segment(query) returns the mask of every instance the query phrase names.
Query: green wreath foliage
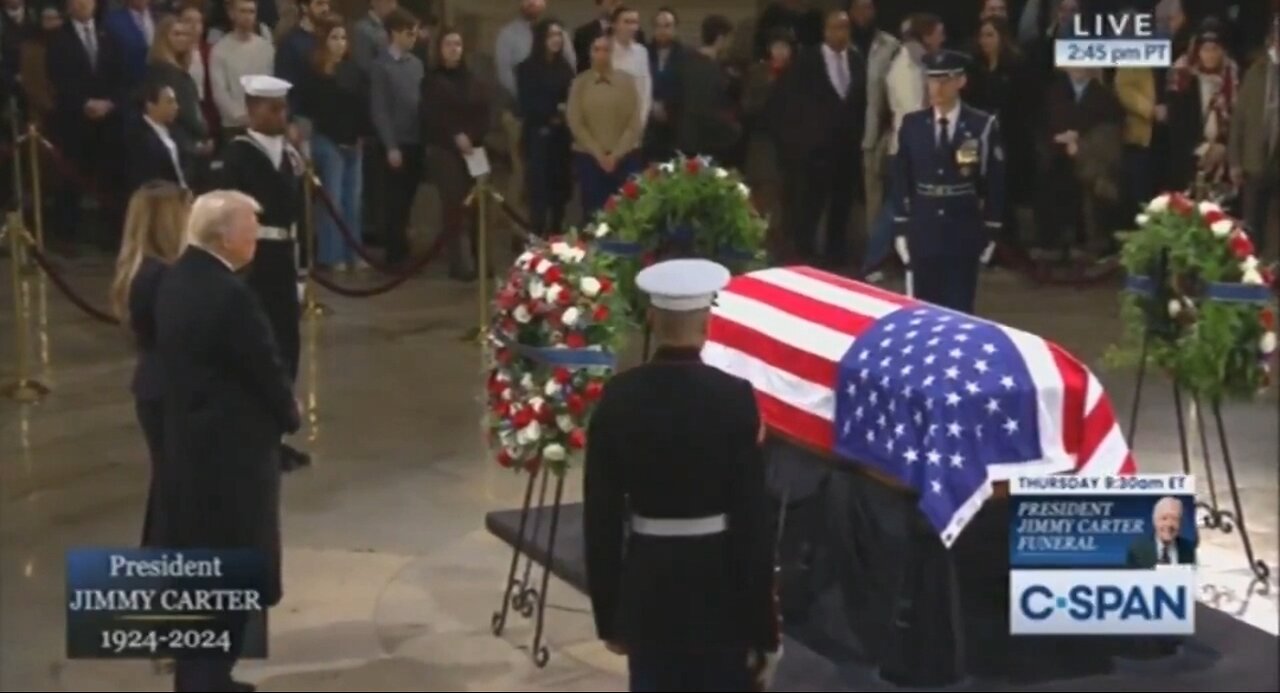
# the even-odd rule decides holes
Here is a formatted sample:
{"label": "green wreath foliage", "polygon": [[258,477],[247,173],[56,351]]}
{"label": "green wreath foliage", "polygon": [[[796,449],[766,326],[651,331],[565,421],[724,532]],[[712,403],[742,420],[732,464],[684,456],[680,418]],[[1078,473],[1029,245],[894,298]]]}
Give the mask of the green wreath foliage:
{"label": "green wreath foliage", "polygon": [[768,223],[754,208],[750,199],[751,191],[736,175],[705,158],[680,156],[670,161],[654,165],[627,181],[615,195],[611,196],[584,233],[594,238],[598,249],[609,255],[622,297],[636,309],[643,304],[634,284],[636,274],[651,263],[674,256],[691,256],[712,259],[726,266],[735,274],[763,267],[765,259],[764,244]]}
{"label": "green wreath foliage", "polygon": [[1276,343],[1274,307],[1257,303],[1224,301],[1204,296],[1206,286],[1212,283],[1275,286],[1275,269],[1261,266],[1247,233],[1214,202],[1196,202],[1178,192],[1158,195],[1136,219],[1138,229],[1123,234],[1122,264],[1131,276],[1152,279],[1148,292],[1126,292],[1122,298],[1123,339],[1107,354],[1112,365],[1138,365],[1146,340],[1148,363],[1163,370],[1189,393],[1211,400],[1223,398],[1252,398],[1269,383]]}

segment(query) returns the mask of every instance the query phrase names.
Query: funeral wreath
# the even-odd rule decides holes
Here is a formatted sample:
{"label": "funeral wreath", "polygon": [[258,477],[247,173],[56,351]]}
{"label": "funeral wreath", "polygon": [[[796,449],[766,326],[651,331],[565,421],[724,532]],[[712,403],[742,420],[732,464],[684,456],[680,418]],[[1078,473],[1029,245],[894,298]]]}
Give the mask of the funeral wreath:
{"label": "funeral wreath", "polygon": [[1123,297],[1124,341],[1112,351],[1113,363],[1134,363],[1140,356],[1144,338],[1148,338],[1148,359],[1192,394],[1212,399],[1222,397],[1250,398],[1269,384],[1276,343],[1275,268],[1260,265],[1248,233],[1215,202],[1193,200],[1180,193],[1165,193],[1154,198],[1136,218],[1137,229],[1124,235],[1122,262],[1130,276],[1128,290]]}
{"label": "funeral wreath", "polygon": [[575,234],[526,250],[516,261],[497,291],[489,335],[492,357],[487,379],[488,429],[500,466],[537,473],[543,465],[556,474],[564,474],[575,455],[585,447],[587,419],[613,369],[614,355],[622,343],[628,318],[607,262]]}
{"label": "funeral wreath", "polygon": [[674,257],[700,257],[714,260],[728,267],[735,274],[762,266],[764,259],[763,246],[768,223],[751,205],[749,188],[734,174],[705,158],[681,156],[667,162],[653,165],[630,179],[613,195],[585,230],[600,251],[614,257],[620,292],[630,306],[640,306],[633,279],[639,270],[657,261]]}

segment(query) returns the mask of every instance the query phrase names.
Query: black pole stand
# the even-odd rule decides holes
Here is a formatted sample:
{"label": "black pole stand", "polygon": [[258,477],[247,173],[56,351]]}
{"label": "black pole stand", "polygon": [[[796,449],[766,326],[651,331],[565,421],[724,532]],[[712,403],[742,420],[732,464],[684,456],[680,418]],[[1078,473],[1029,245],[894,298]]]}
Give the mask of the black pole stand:
{"label": "black pole stand", "polygon": [[[512,596],[511,606],[519,612],[525,619],[531,617],[538,599],[539,591],[534,588],[530,587],[530,581],[532,566],[534,562],[532,553],[526,552],[525,556],[526,560],[522,579],[518,586],[512,586],[515,590]],[[536,542],[539,535],[542,522],[543,512],[546,502],[548,471],[544,468],[540,474],[541,478],[538,502],[534,509],[534,521],[530,535]]]}
{"label": "black pole stand", "polygon": [[[1238,529],[1245,554],[1260,594],[1267,594],[1270,588],[1268,580],[1272,571],[1264,561],[1256,557],[1245,523],[1238,484],[1229,447],[1228,436],[1221,413],[1221,402],[1216,398],[1210,405],[1216,427],[1232,502],[1232,510],[1220,507],[1203,414],[1198,396],[1193,398],[1197,411],[1197,424],[1203,458],[1204,476],[1209,488],[1209,501],[1196,501],[1200,527],[1231,533]],[[1130,448],[1135,447],[1137,425],[1145,379],[1150,342],[1154,337],[1149,328],[1143,336],[1128,434]],[[1188,437],[1184,416],[1182,389],[1175,381],[1173,388],[1175,415],[1183,472],[1188,475],[1192,474]],[[1156,288],[1155,299],[1162,306],[1160,290],[1164,285],[1167,275],[1167,258],[1162,258],[1156,275],[1152,279]]]}
{"label": "black pole stand", "polygon": [[531,651],[535,665],[540,668],[545,667],[550,657],[549,649],[543,641],[546,603],[557,534],[565,480],[564,475],[557,475],[556,485],[551,513],[546,559],[543,564],[543,571],[540,591],[536,595],[536,621],[534,638]]}
{"label": "black pole stand", "polygon": [[517,536],[514,546],[508,575],[501,598],[500,609],[492,614],[491,621],[491,631],[496,636],[500,636],[505,629],[509,609],[513,607],[520,612],[520,607],[516,602],[523,594],[520,582],[516,580],[516,573],[521,555],[525,552],[526,529],[534,487],[538,475],[530,474],[528,480],[523,502]]}

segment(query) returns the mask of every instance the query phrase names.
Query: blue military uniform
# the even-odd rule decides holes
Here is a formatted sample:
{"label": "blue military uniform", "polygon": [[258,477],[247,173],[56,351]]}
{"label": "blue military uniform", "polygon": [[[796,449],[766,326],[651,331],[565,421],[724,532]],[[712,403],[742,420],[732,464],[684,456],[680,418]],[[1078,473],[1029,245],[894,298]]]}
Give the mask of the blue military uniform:
{"label": "blue military uniform", "polygon": [[[892,201],[897,236],[905,236],[916,298],[959,311],[973,313],[976,294],[980,260],[1002,223],[1004,202],[1004,159],[997,117],[959,102],[949,113],[940,113],[936,107],[911,113],[904,118],[898,136],[898,154],[895,158]],[[928,77],[957,76],[963,74],[968,59],[957,53],[946,51],[925,57]]]}

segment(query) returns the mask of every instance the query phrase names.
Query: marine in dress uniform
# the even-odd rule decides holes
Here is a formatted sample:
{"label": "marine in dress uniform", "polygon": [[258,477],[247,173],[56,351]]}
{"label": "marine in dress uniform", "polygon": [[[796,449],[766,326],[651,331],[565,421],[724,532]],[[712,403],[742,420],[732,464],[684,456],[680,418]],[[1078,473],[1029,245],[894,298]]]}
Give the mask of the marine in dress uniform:
{"label": "marine in dress uniform", "polygon": [[924,58],[932,107],[906,115],[899,132],[898,154],[895,158],[892,202],[897,236],[896,248],[910,272],[915,297],[950,309],[973,313],[980,265],[990,260],[996,234],[1002,225],[1004,201],[1004,157],[997,117],[964,104],[958,95],[965,82],[966,57],[953,51],[943,51]]}
{"label": "marine in dress uniform", "polygon": [[[240,191],[253,197],[262,206],[257,254],[248,272],[247,282],[264,306],[287,369],[296,383],[300,354],[299,229],[301,222],[305,165],[300,154],[284,137],[287,126],[287,95],[292,86],[289,82],[268,75],[246,75],[240,80],[245,91],[249,122],[247,131],[231,140],[223,154],[222,187]],[[282,461],[287,469],[309,464],[309,456],[282,443]]]}
{"label": "marine in dress uniform", "polygon": [[679,258],[654,265],[639,273],[636,284],[651,296],[651,318],[657,349],[650,362],[619,374],[609,382],[589,424],[585,471],[585,535],[588,584],[598,634],[612,652],[628,655],[631,691],[743,691],[764,688],[781,653],[774,585],[773,540],[761,442],[763,429],[751,383],[700,362],[713,295],[729,281],[729,271],[714,262]]}

